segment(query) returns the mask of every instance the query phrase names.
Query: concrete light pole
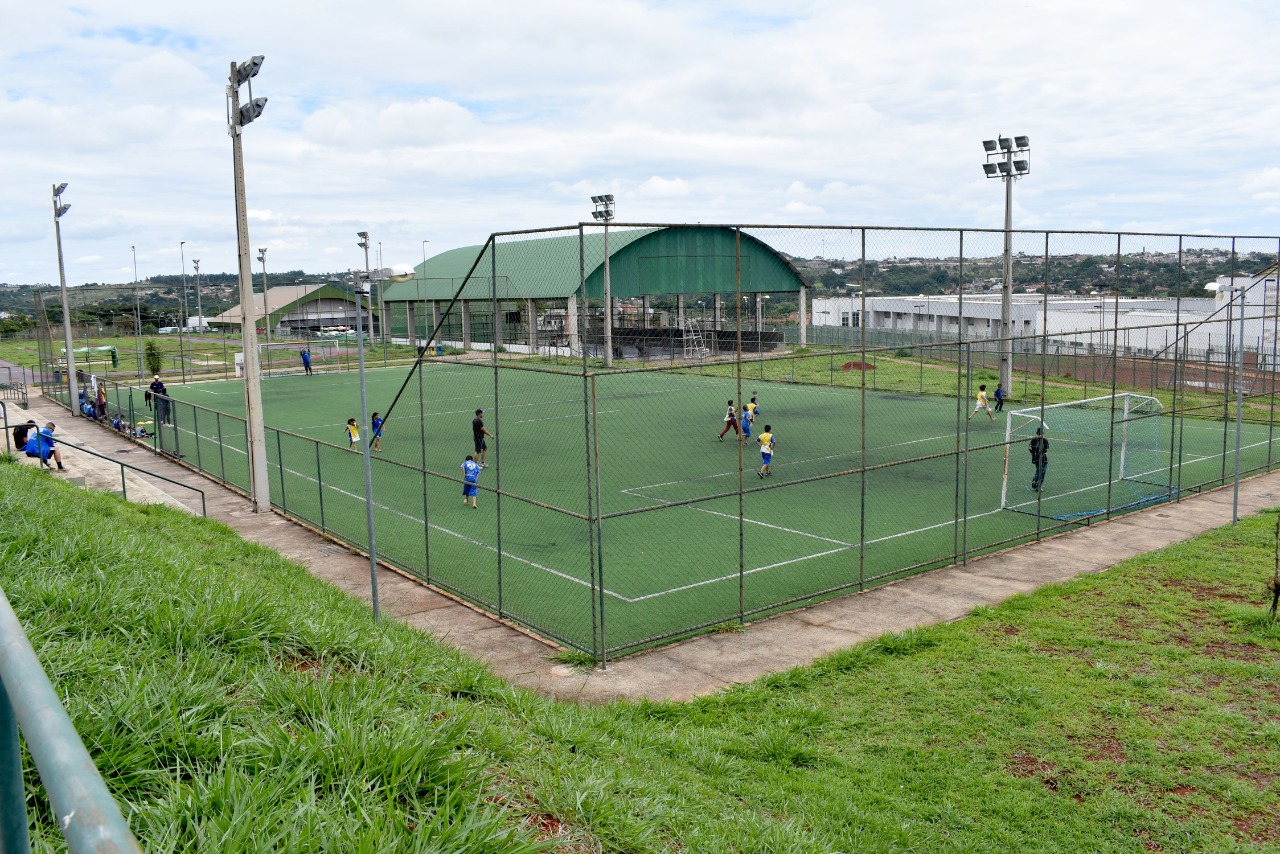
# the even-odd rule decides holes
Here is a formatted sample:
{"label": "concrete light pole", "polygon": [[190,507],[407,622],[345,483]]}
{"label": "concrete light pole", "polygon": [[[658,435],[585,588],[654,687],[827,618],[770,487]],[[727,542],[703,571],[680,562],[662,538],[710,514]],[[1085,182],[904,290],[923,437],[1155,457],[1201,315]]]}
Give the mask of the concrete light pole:
{"label": "concrete light pole", "polygon": [[70,204],[60,204],[60,197],[69,184],[63,183],[52,186],[52,200],[59,271],[61,303],[63,318],[64,343],[66,355],[66,366],[69,392],[68,405],[74,417],[79,417],[78,383],[76,372],[70,316],[60,231],[60,220],[69,210]]}
{"label": "concrete light pole", "polygon": [[203,335],[204,325],[204,320],[202,308],[201,291],[199,272],[200,259],[193,259],[193,265],[195,272],[195,286],[197,302],[198,331]]}
{"label": "concrete light pole", "polygon": [[258,259],[262,266],[263,283],[264,309],[265,335],[266,343],[269,349],[271,342],[271,318],[268,299],[268,290],[267,273],[265,263],[267,248],[259,248],[258,253]]}
{"label": "concrete light pole", "polygon": [[364,250],[365,260],[364,287],[357,285],[355,296],[356,301],[359,394],[360,402],[360,429],[363,435],[362,447],[365,483],[366,518],[371,580],[371,589],[373,612],[375,620],[380,618],[377,570],[376,534],[374,516],[374,500],[372,484],[371,451],[372,436],[368,411],[365,372],[365,342],[363,324],[362,294],[367,293],[372,284],[372,275],[369,265],[369,238],[367,232],[358,232],[359,246]]}
{"label": "concrete light pole", "polygon": [[1001,136],[994,140],[983,140],[987,161],[982,165],[987,178],[999,178],[1005,182],[1005,203],[1003,259],[1004,263],[1001,309],[1000,381],[1006,389],[1012,388],[1012,375],[1013,330],[1011,305],[1012,283],[1012,186],[1015,179],[1029,174],[1029,136],[1016,136],[1012,139]]}
{"label": "concrete light pole", "polygon": [[131,249],[133,256],[133,267],[134,277],[133,282],[135,301],[135,310],[137,345],[138,379],[140,384],[144,377],[143,369],[144,351],[142,337],[142,329],[140,311],[140,300],[136,258],[136,245],[132,245]]}
{"label": "concrete light pole", "polygon": [[[240,65],[231,62],[228,88],[228,131],[232,140],[236,211],[240,299],[242,312],[242,338],[246,399],[246,420],[250,485],[249,492],[254,513],[270,512],[270,499],[261,390],[261,379],[255,315],[241,138],[244,127],[262,114],[267,98],[252,98],[251,80],[260,70],[264,57],[258,54]],[[249,102],[242,107],[239,102],[239,87],[249,83]]]}

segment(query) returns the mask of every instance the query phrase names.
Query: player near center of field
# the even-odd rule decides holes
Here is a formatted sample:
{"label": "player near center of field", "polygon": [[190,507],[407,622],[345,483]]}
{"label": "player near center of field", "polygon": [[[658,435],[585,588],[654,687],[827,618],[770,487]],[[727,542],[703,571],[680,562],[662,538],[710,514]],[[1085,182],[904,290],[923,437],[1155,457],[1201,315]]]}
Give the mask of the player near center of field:
{"label": "player near center of field", "polygon": [[762,478],[772,475],[771,466],[771,462],[773,451],[777,444],[777,440],[772,431],[771,425],[766,424],[763,432],[757,437],[756,442],[761,448],[762,464],[761,468],[758,472],[758,476]]}
{"label": "player near center of field", "polygon": [[724,436],[731,428],[739,438],[740,436],[737,414],[733,399],[727,400],[727,412],[724,418],[725,425],[718,437],[718,441],[723,441]]}
{"label": "player near center of field", "polygon": [[472,424],[474,449],[476,461],[480,468],[486,468],[485,458],[488,448],[485,438],[487,437],[496,439],[496,435],[487,430],[483,421],[484,409],[477,409]]}
{"label": "player near center of field", "polygon": [[354,451],[359,442],[359,428],[355,418],[349,418],[345,426],[345,430],[348,438],[348,448]]}
{"label": "player near center of field", "polygon": [[749,403],[743,406],[742,425],[742,430],[744,438],[751,438],[751,429],[757,416],[760,414],[757,402],[757,397],[755,392],[753,392]]}
{"label": "player near center of field", "polygon": [[974,415],[981,411],[985,411],[988,415],[991,421],[995,420],[989,403],[985,384],[980,384],[974,408],[967,420],[971,420]]}
{"label": "player near center of field", "polygon": [[372,442],[371,447],[373,451],[381,452],[380,442],[384,420],[377,411],[372,414],[371,424],[372,432],[371,431]]}
{"label": "player near center of field", "polygon": [[467,455],[461,466],[464,475],[463,494],[463,506],[465,506],[469,496],[473,508],[477,508],[478,478],[482,467],[475,461],[473,455]]}

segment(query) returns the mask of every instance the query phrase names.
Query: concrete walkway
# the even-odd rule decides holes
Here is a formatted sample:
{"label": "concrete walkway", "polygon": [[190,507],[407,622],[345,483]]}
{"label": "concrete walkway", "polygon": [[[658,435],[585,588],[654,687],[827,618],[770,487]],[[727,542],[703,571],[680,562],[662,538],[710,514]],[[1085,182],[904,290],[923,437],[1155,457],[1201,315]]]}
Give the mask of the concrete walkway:
{"label": "concrete walkway", "polygon": [[[1231,521],[1232,488],[1226,487],[1009,551],[910,578],[752,624],[742,632],[708,635],[610,663],[605,670],[582,671],[554,661],[555,648],[387,568],[379,571],[381,613],[419,629],[485,663],[502,678],[541,694],[569,701],[592,703],[641,698],[684,700],[799,665],[886,633],[959,619],[981,605],[994,604],[1043,585],[1101,571],[1132,556],[1188,539]],[[50,420],[58,423],[57,438],[105,454],[107,461],[62,446],[69,477],[91,488],[121,493],[120,460],[206,492],[208,516],[224,522],[244,536],[305,565],[313,574],[363,601],[370,601],[369,560],[274,513],[253,514],[242,496],[91,422],[71,417],[66,410],[39,396],[31,398],[31,410],[9,407],[10,423],[32,417],[41,425]],[[128,473],[125,483],[130,501],[161,501],[199,511],[198,494],[152,478]],[[1280,504],[1280,471],[1255,477],[1240,484],[1241,516]]]}

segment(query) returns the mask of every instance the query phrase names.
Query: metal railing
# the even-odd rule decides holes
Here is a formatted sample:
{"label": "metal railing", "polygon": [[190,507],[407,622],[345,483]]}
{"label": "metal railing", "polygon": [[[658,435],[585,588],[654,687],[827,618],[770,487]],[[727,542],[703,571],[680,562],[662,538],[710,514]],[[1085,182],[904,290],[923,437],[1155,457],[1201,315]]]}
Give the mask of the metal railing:
{"label": "metal railing", "polygon": [[[73,449],[80,453],[87,454],[106,461],[120,467],[121,497],[128,501],[126,470],[133,471],[197,493],[200,497],[201,517],[207,517],[206,493],[201,489],[164,476],[144,468],[113,459],[103,454],[83,446],[75,444],[59,438],[58,443],[65,447]],[[0,400],[0,414],[3,418],[6,450],[11,450],[10,431],[14,425],[8,422],[7,408]],[[12,449],[12,453],[20,453],[22,449]]]}
{"label": "metal railing", "polygon": [[23,778],[20,736],[24,738],[70,852],[138,852],[142,851],[54,690],[4,592],[0,589],[0,852],[29,852],[30,844]]}

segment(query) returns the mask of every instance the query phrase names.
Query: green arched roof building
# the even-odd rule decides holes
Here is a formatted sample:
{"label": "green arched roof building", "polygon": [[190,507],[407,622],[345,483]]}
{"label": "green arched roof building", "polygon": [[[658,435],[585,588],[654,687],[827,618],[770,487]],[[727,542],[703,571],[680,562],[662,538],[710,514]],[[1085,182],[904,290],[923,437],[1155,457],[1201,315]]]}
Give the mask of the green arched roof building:
{"label": "green arched roof building", "polygon": [[[577,292],[585,268],[587,295],[595,300],[602,297],[604,238],[602,230],[594,229],[588,233],[497,241],[494,258],[488,254],[487,245],[464,247],[440,253],[417,266],[417,279],[388,286],[382,299],[389,303],[451,300],[465,282],[459,298],[468,301],[491,300],[495,260],[498,300],[544,300],[568,298]],[[738,231],[722,226],[677,226],[660,228],[611,228],[609,234],[611,295],[616,299],[663,295],[729,293],[737,291]],[[800,291],[804,283],[787,259],[759,239],[741,232],[741,289],[743,293],[783,293]]]}

